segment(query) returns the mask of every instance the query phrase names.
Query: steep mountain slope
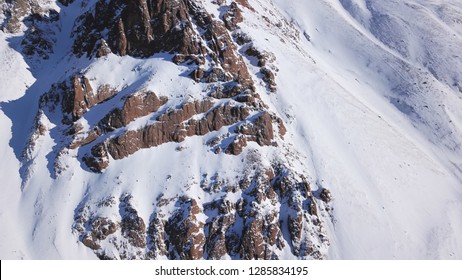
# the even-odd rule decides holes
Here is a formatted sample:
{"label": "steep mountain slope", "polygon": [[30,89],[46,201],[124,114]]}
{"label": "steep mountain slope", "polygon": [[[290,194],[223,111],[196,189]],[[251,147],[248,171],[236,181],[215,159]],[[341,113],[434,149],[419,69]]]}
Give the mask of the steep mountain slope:
{"label": "steep mountain slope", "polygon": [[[331,254],[341,258],[460,258],[461,245],[457,238],[461,228],[455,213],[460,213],[461,162],[460,145],[461,141],[460,110],[461,101],[460,82],[460,50],[455,47],[461,43],[457,30],[457,19],[452,18],[458,9],[458,1],[440,3],[436,1],[390,1],[325,1],[289,4],[281,1],[277,2],[310,37],[306,50],[314,58],[321,73],[317,75],[303,73],[308,76],[326,76],[326,83],[316,82],[316,90],[305,91],[312,106],[301,108],[299,112],[314,111],[315,120],[303,124],[310,142],[317,172],[326,185],[332,186],[337,224],[333,230],[336,236],[331,248],[338,248]],[[300,92],[308,83],[290,92]],[[400,50],[398,44],[407,51]],[[291,104],[301,104],[290,100]],[[300,71],[298,66],[293,73]]]}
{"label": "steep mountain slope", "polygon": [[3,12],[0,16],[1,106],[2,183],[0,248],[1,258],[151,258],[160,259],[423,258],[462,258],[462,245],[457,237],[462,234],[462,119],[461,60],[461,5],[456,1],[371,1],[353,0],[293,1],[265,0],[215,1],[110,0],[90,1],[36,1],[0,1]]}

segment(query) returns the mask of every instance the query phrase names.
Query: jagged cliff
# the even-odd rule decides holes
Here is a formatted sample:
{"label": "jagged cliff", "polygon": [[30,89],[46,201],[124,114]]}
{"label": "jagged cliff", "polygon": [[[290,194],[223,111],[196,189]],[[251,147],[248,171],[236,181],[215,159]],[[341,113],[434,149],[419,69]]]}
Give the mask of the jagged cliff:
{"label": "jagged cliff", "polygon": [[[24,9],[8,18],[4,27],[9,32],[24,30],[23,44],[28,56],[47,60],[54,52],[56,39],[61,29],[60,13],[80,6],[82,12],[76,16],[69,35],[72,41],[67,59],[70,64],[64,75],[52,82],[50,88],[40,98],[33,131],[23,154],[23,188],[30,187],[35,168],[36,154],[40,152],[41,139],[49,137],[56,143],[47,158],[51,176],[56,179],[69,173],[72,159],[78,160],[82,171],[101,176],[112,172],[111,165],[144,151],[151,153],[156,149],[166,149],[168,143],[177,145],[167,153],[181,155],[174,164],[179,166],[188,160],[186,143],[200,138],[205,152],[204,157],[219,162],[223,160],[234,162],[235,169],[232,173],[224,165],[213,173],[189,171],[186,185],[169,173],[166,180],[173,191],[166,192],[152,191],[150,205],[140,205],[140,194],[134,191],[138,182],[137,175],[126,181],[117,179],[119,185],[125,185],[123,193],[119,188],[108,189],[105,195],[88,192],[74,211],[71,231],[77,240],[102,259],[161,259],[278,259],[288,254],[298,258],[322,259],[326,256],[329,240],[323,224],[329,216],[330,195],[327,189],[314,192],[308,179],[311,175],[292,167],[298,153],[285,142],[286,129],[283,119],[264,102],[261,95],[276,94],[276,57],[272,53],[253,43],[252,38],[239,27],[247,14],[251,15],[257,12],[247,1],[214,1],[176,0],[101,0],[96,1],[59,1],[60,12],[53,9],[44,10]],[[155,189],[163,186],[153,183],[159,175],[155,172],[147,182]],[[288,22],[284,22],[284,28],[297,32]],[[138,211],[150,208],[148,218]],[[160,74],[167,66],[177,70]],[[124,169],[119,166],[117,178],[123,176]],[[207,165],[206,161],[196,163],[203,170]],[[17,21],[27,22],[32,17],[31,24],[20,25]],[[209,13],[206,7],[215,9],[215,13]],[[102,74],[98,67],[106,67]]]}

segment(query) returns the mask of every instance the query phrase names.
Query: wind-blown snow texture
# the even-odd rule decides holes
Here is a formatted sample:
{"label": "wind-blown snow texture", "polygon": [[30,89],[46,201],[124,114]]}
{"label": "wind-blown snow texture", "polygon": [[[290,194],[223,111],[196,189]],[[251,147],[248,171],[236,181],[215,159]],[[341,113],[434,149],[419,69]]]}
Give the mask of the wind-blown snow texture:
{"label": "wind-blown snow texture", "polygon": [[[75,1],[66,7],[57,1],[37,1],[46,10],[53,9],[61,14],[54,28],[44,30],[53,47],[48,52],[26,55],[27,46],[22,38],[31,30],[25,19],[14,34],[6,29],[9,13],[0,14],[0,145],[0,174],[2,194],[0,198],[0,258],[5,259],[96,259],[95,252],[83,245],[77,231],[76,217],[84,216],[86,204],[92,214],[117,219],[133,206],[147,225],[157,208],[154,203],[161,194],[165,197],[189,196],[205,204],[217,200],[222,193],[201,192],[202,180],[213,180],[214,174],[228,183],[249,170],[240,163],[251,157],[262,166],[271,166],[275,160],[283,163],[297,174],[307,174],[313,193],[329,188],[334,199],[328,204],[318,203],[323,229],[305,224],[308,233],[325,233],[329,241],[313,239],[321,258],[340,259],[462,259],[462,48],[462,3],[457,0],[410,0],[400,1],[360,0],[247,0],[252,9],[242,8],[244,21],[238,25],[240,30],[251,38],[255,47],[273,53],[276,60],[270,65],[275,72],[276,92],[268,91],[256,62],[247,55],[246,61],[264,103],[284,121],[287,132],[283,140],[278,140],[278,147],[260,147],[251,141],[241,155],[214,154],[206,144],[214,135],[188,137],[183,143],[167,143],[158,147],[141,150],[126,158],[112,162],[102,174],[91,173],[73,149],[59,159],[60,174],[55,174],[58,127],[44,115],[40,122],[48,131],[24,154],[32,135],[40,97],[55,83],[63,81],[76,71],[101,84],[109,84],[120,90],[145,88],[162,93],[175,102],[183,100],[183,92],[192,93],[191,98],[199,98],[204,90],[203,86],[184,76],[187,66],[172,64],[170,55],[160,54],[144,59],[112,54],[99,59],[77,58],[71,54],[72,44],[70,36],[75,21],[94,1]],[[297,258],[287,232],[283,232],[285,246],[273,250],[279,259]],[[107,207],[94,208],[102,199],[121,197],[116,213]],[[204,7],[218,18],[223,11],[212,1],[202,0]],[[283,206],[267,204],[257,208],[264,214],[273,210],[287,211]],[[205,211],[194,216],[195,223],[206,223],[210,214]],[[142,118],[130,124],[130,130],[145,124],[150,120]],[[162,213],[174,213],[177,206],[169,204]],[[233,203],[239,199],[239,192],[225,197]],[[101,244],[110,250],[128,244]],[[0,7],[6,10],[11,1],[0,1]],[[83,126],[94,121],[89,115]],[[137,254],[127,249],[128,258]],[[105,252],[109,256],[120,257],[117,253]],[[54,14],[45,12],[51,22]],[[133,201],[125,197],[130,192]],[[224,258],[236,258],[228,253]]]}

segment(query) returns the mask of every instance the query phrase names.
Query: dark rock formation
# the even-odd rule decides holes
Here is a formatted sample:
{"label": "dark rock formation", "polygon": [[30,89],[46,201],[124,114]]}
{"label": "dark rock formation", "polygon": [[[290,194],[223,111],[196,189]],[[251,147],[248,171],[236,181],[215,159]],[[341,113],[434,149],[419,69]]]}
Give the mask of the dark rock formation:
{"label": "dark rock formation", "polygon": [[107,145],[108,151],[114,159],[120,159],[132,154],[140,149],[154,147],[169,142],[182,142],[186,137],[196,135],[204,135],[209,132],[217,130],[226,125],[230,125],[243,120],[248,116],[248,112],[245,107],[233,107],[228,105],[217,107],[206,114],[206,116],[199,121],[195,120],[191,120],[185,123],[184,122],[193,116],[207,111],[212,106],[207,100],[204,102],[187,103],[180,109],[163,115],[159,117],[157,122],[140,130],[130,131],[110,140]]}
{"label": "dark rock formation", "polygon": [[[96,52],[98,56],[102,38],[108,43],[108,48],[116,51],[120,56],[129,55],[139,57],[148,57],[160,52],[168,52],[177,54],[174,59],[176,63],[182,63],[188,60],[192,60],[199,64],[203,64],[205,55],[209,55],[216,64],[220,65],[230,78],[247,87],[252,84],[252,80],[242,59],[238,54],[233,41],[225,27],[234,28],[236,24],[242,20],[239,9],[236,4],[232,3],[228,12],[225,16],[225,23],[215,19],[198,3],[192,0],[180,1],[148,0],[131,1],[117,0],[99,0],[96,5],[94,12],[90,11],[80,17],[76,28],[73,33],[75,37],[74,53],[80,56],[84,54],[91,56]],[[108,33],[107,37],[102,35]]]}
{"label": "dark rock formation", "polygon": [[236,2],[242,6],[247,8],[248,9],[252,11],[255,11],[253,7],[249,4],[247,0],[235,0]]}
{"label": "dark rock formation", "polygon": [[268,88],[271,92],[275,92],[277,85],[275,81],[275,75],[271,69],[266,65],[269,63],[273,63],[275,60],[274,54],[264,51],[260,50],[254,46],[250,46],[245,52],[246,55],[257,59],[257,64],[260,68],[260,72],[262,76],[262,80],[264,81]]}
{"label": "dark rock formation", "polygon": [[67,92],[62,100],[62,104],[63,112],[69,114],[70,118],[65,120],[66,123],[72,122],[77,120],[87,111],[92,107],[113,97],[117,92],[108,85],[102,86],[94,93],[93,89],[89,81],[86,77],[74,76],[71,82],[71,86]]}
{"label": "dark rock formation", "polygon": [[332,199],[332,197],[331,192],[327,189],[323,188],[320,194],[320,196],[321,200],[325,202],[325,203],[329,203]]}
{"label": "dark rock formation", "polygon": [[101,120],[99,125],[106,133],[111,131],[125,126],[137,118],[145,116],[151,113],[155,112],[163,105],[167,102],[167,97],[158,97],[154,92],[150,91],[144,91],[146,92],[136,93],[127,97],[124,102],[122,108],[115,108]]}
{"label": "dark rock formation", "polygon": [[223,20],[227,29],[231,30],[229,31],[233,31],[236,29],[237,25],[243,21],[243,17],[241,13],[241,11],[238,6],[235,2],[232,2],[229,8],[223,16]]}
{"label": "dark rock formation", "polygon": [[259,70],[263,77],[262,78],[262,79],[266,84],[268,88],[271,92],[275,92],[277,87],[277,85],[275,81],[275,76],[272,71],[268,68],[267,67],[263,67]]}
{"label": "dark rock formation", "polygon": [[131,202],[132,196],[125,193],[120,199],[120,211],[122,218],[120,227],[122,235],[125,239],[127,239],[130,245],[140,248],[144,248],[146,245],[146,227],[143,219],[139,217],[136,209],[134,209]]}
{"label": "dark rock formation", "polygon": [[[243,175],[238,185],[228,185],[215,175],[205,184],[220,185],[222,189],[233,193],[242,192],[242,198],[232,203],[224,192],[221,198],[202,205],[195,199],[184,196],[169,198],[158,198],[155,211],[151,216],[148,229],[133,204],[134,197],[125,193],[120,197],[118,211],[119,218],[115,221],[92,214],[94,206],[117,210],[115,198],[109,198],[94,205],[87,204],[78,208],[73,228],[79,235],[83,244],[96,252],[100,258],[124,258],[153,259],[162,258],[191,260],[198,259],[221,259],[225,257],[236,259],[279,259],[279,253],[288,245],[293,254],[301,258],[323,258],[321,248],[328,245],[313,194],[308,183],[302,178],[297,180],[291,172],[280,167],[265,170],[257,167],[255,173]],[[107,238],[115,245],[117,255],[105,251],[102,245]],[[172,212],[165,212],[164,207],[169,204],[174,207]],[[209,192],[216,192],[213,187],[203,189]],[[283,236],[286,231],[290,236]],[[245,163],[253,165],[250,161]],[[206,221],[203,217],[209,217]]]}
{"label": "dark rock formation", "polygon": [[[111,109],[107,114],[92,127],[85,129],[77,121],[95,106],[112,98],[118,94],[110,85],[102,85],[95,91],[86,77],[77,75],[72,77],[71,81],[55,84],[49,92],[41,98],[41,103],[40,107],[52,114],[61,103],[62,111],[62,123],[68,126],[63,128],[63,133],[71,137],[68,143],[64,143],[63,147],[73,149],[96,143],[90,150],[89,154],[83,156],[82,160],[92,171],[100,172],[109,166],[109,155],[115,159],[120,159],[128,156],[141,149],[155,147],[168,142],[182,142],[188,137],[196,135],[201,136],[220,129],[225,126],[238,125],[235,136],[237,141],[233,141],[228,148],[224,147],[226,152],[237,155],[242,152],[248,141],[253,141],[262,146],[273,145],[275,135],[273,131],[273,122],[277,124],[281,134],[282,121],[278,118],[256,108],[258,95],[236,95],[235,99],[244,103],[231,101],[216,103],[216,99],[208,98],[187,102],[176,109],[162,109],[165,111],[157,112],[168,102],[167,98],[157,95],[153,92],[144,90],[130,94],[122,98],[122,106]],[[115,135],[103,141],[98,141],[118,129],[123,128],[138,118],[146,116],[154,113],[158,114],[156,120],[140,129],[126,131]],[[238,93],[228,90],[212,96],[216,98],[231,97]]]}
{"label": "dark rock formation", "polygon": [[202,210],[194,199],[181,198],[178,202],[179,207],[166,222],[165,227],[165,233],[168,237],[166,241],[169,259],[180,259],[195,260],[203,258],[204,251],[205,237],[203,230],[204,224],[202,221],[198,220],[197,215],[203,212]]}
{"label": "dark rock formation", "polygon": [[[135,203],[138,198],[128,192],[94,202],[91,194],[75,209],[73,230],[80,242],[93,251],[100,259],[223,259],[276,259],[289,250],[298,258],[323,258],[328,244],[321,218],[331,197],[327,190],[317,191],[317,199],[304,176],[287,167],[290,159],[285,157],[290,151],[283,141],[286,130],[282,119],[270,111],[257,92],[254,80],[261,79],[267,86],[268,91],[276,90],[274,55],[254,46],[250,37],[239,29],[245,14],[254,11],[247,1],[216,1],[222,12],[219,18],[215,18],[204,9],[200,1],[188,0],[175,1],[159,0],[101,0],[85,3],[85,12],[74,24],[72,52],[81,62],[98,63],[108,61],[118,56],[131,56],[141,60],[163,52],[186,75],[195,81],[187,80],[193,86],[182,92],[170,92],[167,86],[157,87],[167,92],[151,92],[149,82],[139,81],[133,83],[113,85],[104,84],[97,75],[90,77],[85,70],[73,69],[54,84],[41,98],[29,149],[34,150],[34,143],[40,136],[47,135],[55,140],[56,145],[47,157],[58,173],[62,166],[58,157],[70,153],[92,172],[104,172],[113,161],[128,157],[142,149],[152,148],[171,142],[180,143],[193,136],[203,136],[209,156],[223,152],[222,158],[238,158],[243,170],[232,181],[218,173],[213,175],[199,174],[200,181],[193,181],[170,197],[164,194],[154,201],[152,213],[147,216]],[[29,22],[22,16],[17,18],[28,27],[28,38],[34,39],[22,47],[32,55],[45,58],[53,49],[43,23],[56,17],[50,12]],[[254,75],[248,70],[243,54],[261,71]],[[259,151],[274,151],[275,158],[262,160]],[[28,46],[35,44],[46,52],[41,53]],[[203,92],[189,94],[189,89],[202,88]],[[64,6],[72,4],[72,0],[59,0]],[[129,62],[132,58],[124,57],[119,60]],[[277,151],[282,145],[285,150]]]}

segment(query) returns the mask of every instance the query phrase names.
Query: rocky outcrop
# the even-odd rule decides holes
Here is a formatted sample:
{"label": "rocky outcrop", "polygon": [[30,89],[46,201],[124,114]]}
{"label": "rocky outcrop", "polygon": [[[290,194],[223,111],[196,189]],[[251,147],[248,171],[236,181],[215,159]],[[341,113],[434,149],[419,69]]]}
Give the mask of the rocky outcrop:
{"label": "rocky outcrop", "polygon": [[4,24],[3,22],[2,30],[7,32],[14,33],[21,31],[21,23],[23,18],[34,10],[34,12],[40,12],[39,5],[35,1],[31,1],[23,0],[14,1],[0,0],[0,7],[2,10],[2,12],[6,18]]}
{"label": "rocky outcrop", "polygon": [[121,220],[120,227],[122,236],[127,240],[128,240],[129,244],[135,247],[142,248],[146,247],[146,227],[143,219],[138,216],[137,210],[133,207],[132,202],[132,196],[128,194],[123,194],[120,199],[120,204],[119,208],[121,213]]}
{"label": "rocky outcrop", "polygon": [[[87,77],[77,75],[72,77],[70,81],[54,85],[50,91],[41,98],[41,107],[44,111],[54,115],[57,108],[61,108],[62,114],[63,134],[70,136],[67,143],[63,143],[63,148],[76,149],[84,146],[93,144],[88,154],[82,156],[82,160],[92,171],[100,172],[107,168],[111,157],[116,160],[129,156],[139,150],[158,146],[170,142],[183,142],[187,137],[196,136],[202,136],[214,131],[219,131],[222,127],[237,125],[232,136],[237,141],[232,141],[223,146],[224,139],[214,144],[214,149],[219,148],[225,152],[236,155],[241,153],[248,141],[253,141],[262,146],[274,145],[276,126],[280,132],[279,137],[283,136],[281,128],[283,124],[281,119],[265,111],[258,99],[258,95],[240,94],[236,95],[228,91],[212,94],[215,98],[208,97],[202,100],[196,100],[185,103],[178,108],[174,109],[163,107],[169,102],[167,98],[148,90],[144,90],[126,95],[120,98],[122,105],[112,109],[91,127],[82,127],[80,120],[92,108],[118,95],[118,91],[107,85],[98,86],[96,93]],[[137,119],[153,114],[158,115],[153,122],[135,130],[118,131]],[[221,101],[220,99],[234,96],[235,101]]]}
{"label": "rocky outcrop", "polygon": [[266,83],[267,87],[271,92],[275,92],[277,88],[277,85],[275,81],[275,76],[273,72],[268,68],[267,67],[263,67],[260,70],[261,75],[262,73],[262,80]]}
{"label": "rocky outcrop", "polygon": [[[114,197],[107,197],[93,204],[87,203],[80,205],[76,210],[73,227],[74,233],[78,235],[81,242],[87,247],[95,251],[95,252],[100,259],[113,259],[117,258],[130,259],[136,259],[145,258],[143,253],[146,242],[146,228],[143,219],[139,217],[137,210],[133,207],[133,197],[127,193],[123,193],[118,200]],[[118,218],[114,220],[115,214],[110,218],[91,211],[95,205],[99,210],[110,211],[118,211]],[[104,249],[104,246],[109,244],[119,253],[114,256],[113,251]]]}
{"label": "rocky outcrop", "polygon": [[123,106],[120,108],[115,108],[100,121],[99,125],[106,133],[125,126],[137,118],[145,116],[151,113],[155,112],[163,105],[167,102],[167,97],[158,97],[154,92],[150,91],[145,91],[140,93],[136,93],[127,97],[124,102]]}
{"label": "rocky outcrop", "polygon": [[[140,80],[133,82],[135,75],[115,77],[120,81],[113,85],[106,84],[99,71],[72,69],[41,98],[28,158],[32,161],[35,140],[47,134],[56,143],[47,158],[57,174],[68,165],[59,158],[79,161],[84,170],[99,173],[105,172],[113,162],[129,157],[142,149],[154,149],[163,144],[185,142],[191,137],[202,138],[208,156],[236,160],[237,171],[232,179],[219,169],[216,174],[194,174],[187,186],[176,186],[177,193],[164,192],[148,207],[137,203],[147,199],[136,192],[138,182],[122,187],[116,186],[111,197],[95,199],[100,194],[89,194],[75,210],[73,230],[77,239],[102,259],[278,259],[288,252],[300,259],[323,259],[329,244],[322,221],[332,197],[326,189],[313,191],[306,177],[291,169],[291,148],[283,141],[286,130],[283,120],[263,102],[261,96],[276,90],[276,70],[274,55],[254,45],[251,38],[239,28],[246,14],[254,11],[247,1],[213,1],[220,6],[220,18],[215,18],[204,9],[201,1],[187,0],[177,1],[155,0],[100,0],[83,3],[85,12],[74,24],[72,53],[84,62],[95,63],[118,61],[125,66],[145,58],[155,60],[154,55],[162,53],[162,59],[172,59],[172,68],[183,72],[175,81],[185,82],[184,90],[170,91],[167,78],[159,85],[150,80],[156,73],[144,67]],[[250,71],[246,65],[248,61],[256,67]],[[162,189],[161,179],[153,188]],[[182,154],[184,144],[174,150]],[[73,1],[61,0],[64,7]],[[103,176],[111,175],[118,165]],[[255,84],[259,79],[262,87]],[[128,192],[120,194],[121,189]]]}
{"label": "rocky outcrop", "polygon": [[166,222],[165,227],[166,242],[168,250],[167,256],[171,259],[195,260],[202,259],[204,254],[205,235],[204,234],[204,222],[199,219],[198,217],[203,211],[194,199],[180,198],[178,208]]}
{"label": "rocky outcrop", "polygon": [[23,32],[20,44],[24,55],[29,62],[34,64],[42,60],[48,59],[53,52],[53,49],[56,39],[54,26],[60,18],[59,12],[47,6],[42,6],[40,1],[33,0],[29,1],[23,0],[12,1],[4,0],[0,0],[0,11],[3,15],[3,22],[0,21],[0,30],[9,33],[18,33]]}
{"label": "rocky outcrop", "polygon": [[235,2],[248,9],[252,11],[255,11],[253,7],[249,4],[247,0],[235,0]]}
{"label": "rocky outcrop", "polygon": [[323,188],[321,192],[320,191],[320,196],[321,200],[325,202],[326,203],[327,203],[331,202],[332,198],[331,192],[327,189]]}
{"label": "rocky outcrop", "polygon": [[129,131],[117,137],[111,139],[106,143],[98,145],[101,147],[107,147],[108,153],[115,159],[120,159],[130,155],[139,150],[157,146],[169,142],[181,142],[187,137],[195,135],[204,135],[211,131],[215,131],[226,125],[230,125],[245,119],[249,114],[246,108],[242,107],[226,105],[215,108],[211,110],[199,121],[192,119],[187,122],[184,122],[197,114],[203,113],[210,109],[212,105],[208,100],[201,102],[186,103],[183,107],[160,116],[157,122],[142,129]]}
{"label": "rocky outcrop", "polygon": [[250,47],[246,49],[245,54],[250,57],[256,58],[257,60],[256,66],[260,67],[260,72],[263,81],[271,92],[275,92],[277,88],[277,85],[275,81],[275,75],[273,71],[267,64],[272,64],[275,60],[274,54],[264,51],[260,50],[254,46],[250,46]]}
{"label": "rocky outcrop", "polygon": [[96,45],[96,49],[97,49],[96,53],[96,57],[98,58],[103,57],[108,55],[112,52],[106,41],[103,39],[101,39]]}
{"label": "rocky outcrop", "polygon": [[[137,198],[127,194],[120,196],[118,208],[114,197],[92,204],[85,204],[76,211],[75,222],[73,228],[80,237],[83,244],[93,250],[102,258],[126,258],[155,259],[162,258],[191,260],[200,259],[278,259],[287,246],[298,258],[322,258],[328,245],[320,215],[324,210],[318,206],[308,184],[303,177],[299,178],[286,169],[268,167],[267,171],[257,166],[260,162],[245,161],[253,172],[244,174],[237,185],[227,183],[216,176],[207,179],[206,185],[220,186],[220,188],[203,186],[205,191],[220,194],[220,198],[201,205],[197,199],[183,196],[169,198],[164,196],[158,198],[147,229],[142,218],[138,215],[134,201]],[[114,212],[113,216],[119,216],[114,220],[92,213],[93,209],[107,213]],[[105,249],[107,240],[111,240],[115,249],[110,253]],[[241,199],[229,200],[239,192]],[[165,211],[167,205],[173,205],[173,211]],[[290,235],[284,237],[284,231]]]}
{"label": "rocky outcrop", "polygon": [[[275,137],[283,138],[285,129],[281,119],[267,112],[266,106],[255,91],[253,80],[228,30],[239,33],[238,24],[243,21],[241,8],[252,9],[246,1],[234,2],[227,6],[221,20],[213,18],[198,2],[190,0],[184,1],[141,0],[135,1],[111,0],[100,0],[77,20],[73,34],[75,38],[73,48],[75,54],[102,57],[111,53],[141,57],[147,57],[159,52],[171,52],[175,63],[188,65],[192,69],[189,76],[197,82],[210,84],[211,91],[205,99],[186,102],[178,108],[166,108],[167,98],[147,90],[124,93],[122,97],[111,85],[101,85],[95,90],[91,85],[100,83],[91,81],[82,74],[74,75],[67,81],[57,84],[43,97],[40,106],[46,116],[61,105],[63,127],[61,131],[69,138],[60,145],[62,150],[90,146],[86,153],[80,155],[81,160],[94,172],[101,172],[109,166],[110,158],[119,159],[126,157],[141,149],[151,148],[170,142],[181,142],[192,136],[202,136],[226,126],[234,126],[230,134],[220,136],[222,140],[212,146],[214,151],[237,155],[252,141],[262,146],[275,145]],[[274,62],[274,55],[249,45],[245,54],[257,58],[263,80],[272,92],[276,87],[274,74],[266,64]],[[89,127],[82,124],[86,122],[83,117],[95,106],[116,96],[120,99],[119,106],[115,105],[99,120],[92,120]],[[135,130],[122,129],[137,119],[151,115],[151,122]]]}
{"label": "rocky outcrop", "polygon": [[82,117],[84,113],[97,104],[101,103],[109,99],[114,96],[117,92],[108,85],[106,85],[99,87],[96,93],[93,90],[89,81],[86,77],[74,76],[71,80],[71,84],[69,88],[66,92],[62,100],[62,107],[64,113],[69,115],[69,117],[65,116],[64,123],[70,123],[77,120]]}
{"label": "rocky outcrop", "polygon": [[104,145],[96,145],[91,148],[91,156],[85,156],[82,158],[83,162],[87,165],[88,168],[94,172],[101,172],[101,171],[106,169],[109,165],[109,159],[107,149]]}
{"label": "rocky outcrop", "polygon": [[121,56],[128,55],[139,57],[148,57],[160,52],[166,52],[175,53],[174,62],[181,63],[191,60],[197,64],[204,64],[206,55],[211,57],[214,64],[219,65],[229,78],[248,88],[253,83],[244,62],[235,47],[233,41],[226,28],[235,29],[237,24],[243,20],[236,3],[232,3],[224,18],[225,23],[212,17],[198,2],[189,0],[183,1],[148,0],[130,1],[117,0],[105,1],[101,0],[96,3],[95,9],[81,16],[73,33],[75,37],[74,53],[80,56],[84,54],[91,56],[95,53],[100,56],[99,51],[102,39],[106,41],[109,49],[114,50]]}
{"label": "rocky outcrop", "polygon": [[89,225],[92,230],[84,235],[82,237],[82,243],[86,246],[94,250],[100,249],[99,241],[105,240],[108,236],[116,232],[119,226],[115,223],[105,218],[98,217],[91,221]]}
{"label": "rocky outcrop", "polygon": [[237,2],[232,2],[229,8],[223,16],[223,21],[225,25],[228,30],[232,31],[236,30],[238,24],[242,22],[243,21],[243,17],[241,13],[241,11],[236,3]]}
{"label": "rocky outcrop", "polygon": [[251,141],[255,141],[262,146],[266,146],[271,145],[271,142],[274,138],[273,130],[272,125],[272,120],[270,115],[268,112],[264,112],[257,116],[254,122],[245,124],[239,127],[238,130],[241,134],[249,136],[246,138]]}

